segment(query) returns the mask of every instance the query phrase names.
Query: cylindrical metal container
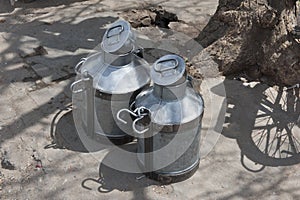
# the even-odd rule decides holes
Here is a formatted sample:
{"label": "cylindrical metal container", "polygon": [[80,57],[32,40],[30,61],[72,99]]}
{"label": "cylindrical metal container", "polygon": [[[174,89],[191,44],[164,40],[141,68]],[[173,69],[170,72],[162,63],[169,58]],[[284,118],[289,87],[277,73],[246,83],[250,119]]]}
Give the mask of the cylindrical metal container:
{"label": "cylindrical metal container", "polygon": [[[102,51],[82,60],[75,69],[78,75],[79,80],[73,83],[71,87],[73,93],[80,94],[82,101],[78,106],[81,114],[81,120],[82,126],[89,137],[98,140],[104,140],[104,136],[116,144],[123,144],[131,141],[133,137],[127,134],[133,132],[130,126],[118,122],[115,118],[117,112],[122,108],[128,108],[139,92],[150,84],[149,71],[148,63],[140,56],[141,52],[136,46],[134,42],[134,35],[128,22],[120,20],[111,25],[104,34],[101,46]],[[128,114],[123,117],[130,121],[132,117]]]}
{"label": "cylindrical metal container", "polygon": [[[166,55],[155,62],[151,70],[151,77],[155,85],[140,93],[137,97],[131,112],[136,118],[132,125],[137,135],[138,141],[138,162],[142,170],[151,178],[166,183],[181,181],[191,176],[198,168],[200,158],[199,151],[200,133],[202,116],[204,108],[203,101],[200,95],[196,93],[187,77],[185,67],[185,63],[183,59],[176,55]],[[122,109],[120,112],[126,111]],[[121,122],[124,119],[120,118]]]}

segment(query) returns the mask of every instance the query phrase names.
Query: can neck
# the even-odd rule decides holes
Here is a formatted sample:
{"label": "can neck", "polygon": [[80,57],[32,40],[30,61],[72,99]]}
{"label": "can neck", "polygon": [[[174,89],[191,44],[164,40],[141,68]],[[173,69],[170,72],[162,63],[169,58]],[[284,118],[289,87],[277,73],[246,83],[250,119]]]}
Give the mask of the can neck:
{"label": "can neck", "polygon": [[163,100],[170,101],[181,99],[185,96],[185,93],[187,85],[187,81],[185,81],[181,83],[175,85],[175,84],[167,86],[163,86],[156,84],[154,84],[153,89],[154,95],[159,98]]}
{"label": "can neck", "polygon": [[133,58],[133,53],[131,52],[121,55],[113,54],[105,52],[104,55],[104,62],[108,64],[113,66],[117,66],[119,67],[127,65],[131,63]]}

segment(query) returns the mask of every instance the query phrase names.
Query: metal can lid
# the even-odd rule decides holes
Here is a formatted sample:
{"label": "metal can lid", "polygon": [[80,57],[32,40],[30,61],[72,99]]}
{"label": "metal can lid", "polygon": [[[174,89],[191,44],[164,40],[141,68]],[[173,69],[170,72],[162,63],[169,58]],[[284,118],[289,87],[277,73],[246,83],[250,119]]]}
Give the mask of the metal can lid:
{"label": "metal can lid", "polygon": [[151,69],[151,77],[154,83],[160,85],[165,86],[173,84],[180,80],[184,75],[185,71],[185,62],[183,58],[177,55],[167,55],[160,58],[160,59],[156,61]]}
{"label": "metal can lid", "polygon": [[109,53],[124,54],[129,53],[133,48],[133,33],[132,33],[130,24],[126,21],[122,20],[118,20],[109,27],[106,31],[103,37],[102,42],[102,48],[105,52]]}

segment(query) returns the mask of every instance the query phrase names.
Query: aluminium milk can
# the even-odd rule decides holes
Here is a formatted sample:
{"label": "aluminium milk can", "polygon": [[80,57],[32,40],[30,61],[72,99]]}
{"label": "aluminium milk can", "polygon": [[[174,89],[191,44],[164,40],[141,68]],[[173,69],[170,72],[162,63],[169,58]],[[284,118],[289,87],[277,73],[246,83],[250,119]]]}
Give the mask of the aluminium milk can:
{"label": "aluminium milk can", "polygon": [[[141,56],[141,51],[136,45],[134,39],[134,35],[128,22],[121,20],[112,24],[105,32],[101,45],[101,51],[81,60],[75,68],[77,74],[78,80],[71,85],[71,89],[75,95],[80,96],[81,100],[78,104],[77,108],[81,114],[80,119],[80,123],[88,137],[93,139],[102,141],[106,138],[116,144],[123,144],[132,140],[133,137],[126,133],[133,132],[130,126],[118,122],[115,118],[116,114],[121,108],[128,107],[132,102],[140,91],[149,85],[150,80],[149,75],[149,65]],[[131,118],[129,114],[124,117],[130,122]]]}
{"label": "aluminium milk can", "polygon": [[200,157],[199,153],[200,131],[204,105],[202,97],[196,93],[191,84],[191,80],[187,77],[184,60],[180,57],[176,55],[167,55],[162,57],[154,63],[150,73],[154,85],[137,96],[131,110],[121,109],[118,114],[118,119],[126,123],[124,119],[120,115],[124,112],[129,112],[136,118],[132,124],[136,134],[138,146],[137,150],[138,154],[137,159],[139,165],[144,173],[151,178],[166,183],[181,181],[191,176],[198,168]]}

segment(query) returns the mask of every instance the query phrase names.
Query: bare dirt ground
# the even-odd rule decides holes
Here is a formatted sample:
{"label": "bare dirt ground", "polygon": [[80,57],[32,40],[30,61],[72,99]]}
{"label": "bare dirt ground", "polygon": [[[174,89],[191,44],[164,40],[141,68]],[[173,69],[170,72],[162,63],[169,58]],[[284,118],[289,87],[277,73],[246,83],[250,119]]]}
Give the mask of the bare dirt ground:
{"label": "bare dirt ground", "polygon": [[[0,0],[0,155],[0,199],[215,199],[300,199],[300,141],[299,116],[300,110],[299,89],[286,90],[276,86],[271,87],[260,83],[243,81],[243,78],[224,78],[218,74],[216,68],[200,70],[204,77],[201,88],[206,104],[206,110],[203,122],[203,134],[202,147],[205,154],[195,175],[186,181],[169,185],[162,185],[146,178],[137,179],[142,174],[132,174],[117,171],[102,164],[103,160],[122,159],[115,150],[107,149],[92,153],[87,153],[85,148],[78,138],[72,116],[70,105],[72,99],[69,87],[75,76],[74,67],[81,57],[85,57],[99,43],[107,25],[121,17],[127,16],[126,12],[145,6],[146,4],[131,0],[120,1],[98,0],[81,1],[77,0],[53,1],[37,0],[31,3],[17,2],[13,9],[7,0]],[[167,1],[153,0],[147,2],[154,5],[158,4],[168,11],[176,14],[179,21],[170,23],[171,28],[192,37],[197,36],[215,12],[218,1],[199,0],[185,1],[173,0]],[[226,116],[224,124],[217,119]],[[150,30],[137,28],[144,33]],[[214,148],[211,152],[209,143],[213,144]],[[127,160],[123,158],[125,162],[134,162],[134,160]]]}

